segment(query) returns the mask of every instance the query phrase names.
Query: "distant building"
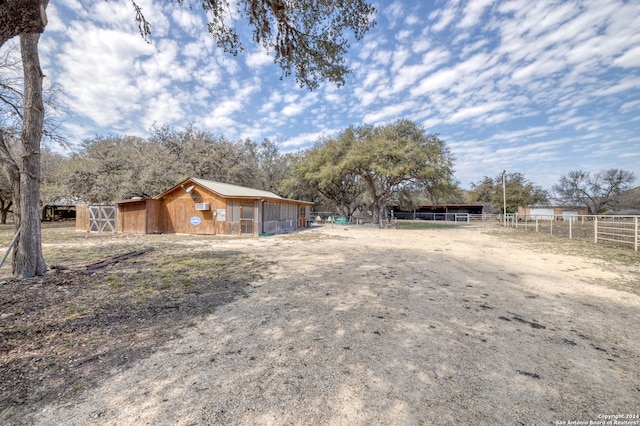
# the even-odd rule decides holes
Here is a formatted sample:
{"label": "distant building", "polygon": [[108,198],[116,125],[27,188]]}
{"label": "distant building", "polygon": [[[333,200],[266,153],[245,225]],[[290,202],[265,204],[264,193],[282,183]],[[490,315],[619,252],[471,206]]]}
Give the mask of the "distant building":
{"label": "distant building", "polygon": [[76,212],[75,201],[62,199],[60,199],[43,206],[41,210],[41,221],[47,221],[72,220],[76,218]]}
{"label": "distant building", "polygon": [[584,206],[573,206],[551,205],[528,205],[530,206],[518,207],[518,219],[535,220],[577,220],[578,216],[588,215],[588,209]]}
{"label": "distant building", "polygon": [[468,214],[481,215],[484,213],[484,205],[481,203],[471,203],[469,204],[455,203],[453,204],[423,205],[412,211],[403,210],[398,207],[393,207],[393,216],[399,219],[446,220],[454,221],[457,220],[456,215]]}

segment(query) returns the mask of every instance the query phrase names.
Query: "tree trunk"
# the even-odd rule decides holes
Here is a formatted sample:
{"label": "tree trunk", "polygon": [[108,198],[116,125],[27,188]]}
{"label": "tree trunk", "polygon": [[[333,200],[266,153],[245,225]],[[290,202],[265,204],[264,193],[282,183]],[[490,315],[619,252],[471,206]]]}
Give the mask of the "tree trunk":
{"label": "tree trunk", "polygon": [[20,211],[19,207],[20,199],[20,177],[19,166],[11,155],[5,140],[3,132],[0,129],[0,164],[5,175],[11,187],[12,201],[4,212],[8,211],[9,206],[13,205],[14,215],[14,222],[15,230],[17,231],[19,227],[20,217]]}
{"label": "tree trunk", "polygon": [[0,224],[5,225],[6,226],[8,213],[12,205],[12,201],[9,201],[6,206],[3,204],[1,209],[0,210]]}
{"label": "tree trunk", "polygon": [[380,205],[380,201],[378,197],[375,193],[371,193],[372,200],[372,204],[373,224],[378,224],[381,228],[383,225],[382,218],[383,220],[382,213],[382,209]]}
{"label": "tree trunk", "polygon": [[46,271],[46,265],[42,256],[40,210],[40,146],[44,116],[44,108],[42,98],[42,84],[43,76],[39,62],[38,45],[40,35],[36,33],[20,34],[21,51],[24,71],[24,113],[21,138],[22,142],[22,153],[19,183],[19,205],[15,204],[14,212],[20,211],[16,224],[21,230],[14,252],[13,267],[13,275],[28,278],[38,275],[43,275]]}

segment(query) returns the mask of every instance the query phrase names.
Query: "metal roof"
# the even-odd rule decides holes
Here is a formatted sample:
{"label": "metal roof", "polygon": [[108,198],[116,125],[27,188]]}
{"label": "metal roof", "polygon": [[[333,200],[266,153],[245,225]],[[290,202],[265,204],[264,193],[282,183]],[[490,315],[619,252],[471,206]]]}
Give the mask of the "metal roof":
{"label": "metal roof", "polygon": [[235,185],[207,180],[196,178],[191,178],[190,180],[195,183],[218,194],[228,198],[232,197],[251,198],[266,198],[284,200],[283,198],[269,191],[261,190]]}
{"label": "metal roof", "polygon": [[256,189],[230,184],[196,178],[188,178],[163,193],[152,198],[156,199],[160,199],[177,188],[181,187],[186,190],[190,186],[189,182],[196,184],[224,198],[236,198],[272,200],[302,204],[313,205],[313,202],[289,199],[281,197],[269,191]]}

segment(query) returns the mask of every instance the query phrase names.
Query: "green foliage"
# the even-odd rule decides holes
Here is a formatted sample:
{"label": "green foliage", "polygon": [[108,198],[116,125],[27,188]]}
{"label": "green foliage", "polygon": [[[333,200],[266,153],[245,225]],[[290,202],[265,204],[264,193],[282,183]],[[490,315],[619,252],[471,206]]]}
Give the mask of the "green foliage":
{"label": "green foliage", "polygon": [[61,166],[66,195],[75,199],[96,203],[109,203],[137,196],[151,197],[161,193],[178,182],[190,176],[222,182],[275,191],[287,174],[287,161],[278,151],[278,143],[266,140],[259,144],[248,140],[234,142],[188,125],[183,131],[165,127],[155,127],[149,139],[125,136],[100,137],[83,143],[83,149],[74,155]]}
{"label": "green foliage", "polygon": [[311,201],[347,216],[369,204],[377,216],[395,194],[414,194],[422,200],[428,198],[436,202],[455,193],[456,186],[453,177],[453,158],[444,142],[434,135],[429,135],[419,126],[406,119],[385,126],[349,128],[332,138],[326,138],[305,152],[279,154],[279,143],[266,139],[259,143],[248,140],[234,142],[191,126],[178,130],[168,127],[154,127],[148,139],[126,136],[99,137],[84,142],[81,151],[66,159],[48,156],[43,186],[51,199],[64,197],[95,203],[110,203],[136,196],[152,197],[190,176],[272,191],[286,197]]}
{"label": "green foliage", "polygon": [[[548,192],[526,179],[523,174],[515,172],[506,174],[505,179],[507,213],[516,213],[518,206],[534,205],[547,202],[548,198]],[[470,202],[489,202],[496,211],[501,211],[504,209],[503,184],[503,175],[501,174],[494,178],[486,177],[476,183],[471,183],[471,189],[467,194]]]}
{"label": "green foliage", "polygon": [[291,185],[296,181],[298,186],[303,186],[308,192],[317,194],[311,199],[338,211],[343,216],[347,217],[352,215],[354,211],[363,205],[362,194],[365,188],[361,179],[349,169],[344,167],[341,163],[341,158],[347,154],[346,146],[335,140],[328,139],[320,142],[300,156],[293,166],[291,176],[287,182]]}
{"label": "green foliage", "polygon": [[[251,41],[261,45],[269,52],[274,52],[274,62],[280,66],[285,77],[294,74],[299,86],[311,89],[317,88],[320,82],[327,80],[338,85],[344,84],[345,77],[349,72],[344,58],[349,47],[349,32],[358,40],[375,24],[373,16],[376,12],[375,8],[363,0],[301,0],[293,1],[271,0],[242,0],[235,2],[227,0],[207,0],[200,2],[186,1],[192,7],[195,3],[206,12],[209,20],[207,28],[219,47],[234,55],[246,49],[237,28],[239,17],[248,24],[252,34]],[[141,35],[147,40],[152,30],[136,1],[132,0]],[[179,5],[183,5],[184,0],[176,0]]]}
{"label": "green foliage", "polygon": [[379,127],[367,126],[348,129],[338,137],[347,147],[347,154],[342,158],[341,165],[361,178],[367,186],[374,216],[374,223],[378,223],[382,211],[395,192],[408,185],[422,189],[434,197],[450,186],[453,179],[453,165],[454,159],[443,141],[435,135],[426,133],[423,127],[409,120],[400,120]]}
{"label": "green foliage", "polygon": [[66,197],[65,184],[65,164],[68,159],[67,157],[48,148],[44,147],[41,152],[41,171],[40,194],[41,205],[45,205],[50,204]]}
{"label": "green foliage", "polygon": [[432,195],[444,193],[453,185],[453,157],[444,143],[435,135],[426,134],[422,127],[408,120],[400,120],[393,123],[376,127],[368,125],[348,128],[333,138],[325,139],[306,152],[293,173],[298,179],[303,179],[339,207],[354,209],[363,203],[365,193],[368,198],[374,217],[374,222],[378,223],[381,212],[396,192],[408,188],[414,188]]}

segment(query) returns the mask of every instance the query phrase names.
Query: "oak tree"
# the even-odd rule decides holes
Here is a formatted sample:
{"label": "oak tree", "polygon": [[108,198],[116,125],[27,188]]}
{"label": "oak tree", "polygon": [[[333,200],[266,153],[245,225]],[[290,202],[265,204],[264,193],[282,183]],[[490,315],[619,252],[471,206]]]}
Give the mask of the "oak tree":
{"label": "oak tree", "polygon": [[[516,213],[518,206],[524,206],[545,203],[548,199],[548,192],[543,189],[539,186],[525,178],[524,174],[517,172],[507,173],[504,180],[505,184],[503,189],[503,177],[502,173],[493,178],[486,176],[481,180],[476,183],[471,183],[471,189],[467,194],[470,202],[483,202],[490,203],[493,208],[498,211],[503,211],[506,204],[506,213]],[[506,202],[504,198],[506,192]]]}
{"label": "oak tree", "polygon": [[342,176],[349,176],[361,185],[369,199],[374,223],[381,224],[382,215],[388,203],[396,192],[410,185],[432,194],[436,194],[451,186],[453,179],[453,164],[455,159],[444,142],[436,135],[427,133],[423,127],[409,120],[398,120],[389,124],[378,126],[365,125],[357,127],[350,127],[338,134],[335,138],[326,140],[318,149],[324,150],[327,160],[333,159],[326,168],[319,167],[319,171],[329,178],[333,176],[338,178],[337,185],[348,183]]}
{"label": "oak tree", "polygon": [[578,171],[573,171],[561,176],[559,183],[554,185],[552,189],[558,198],[569,203],[586,205],[590,214],[592,215],[600,213],[608,207],[612,206],[616,197],[629,188],[630,184],[636,180],[635,176],[631,171],[613,168],[593,173],[580,170]]}
{"label": "oak tree", "polygon": [[[313,147],[307,150],[293,166],[290,178],[285,182],[291,187],[297,187],[302,186],[308,189],[307,194],[295,193],[296,197],[313,200],[317,204],[336,210],[341,215],[347,217],[352,215],[356,210],[364,205],[362,194],[366,191],[363,180],[349,168],[344,165],[341,160],[347,153],[348,147],[340,141],[328,138],[319,142]],[[321,197],[313,196],[314,192]]]}

